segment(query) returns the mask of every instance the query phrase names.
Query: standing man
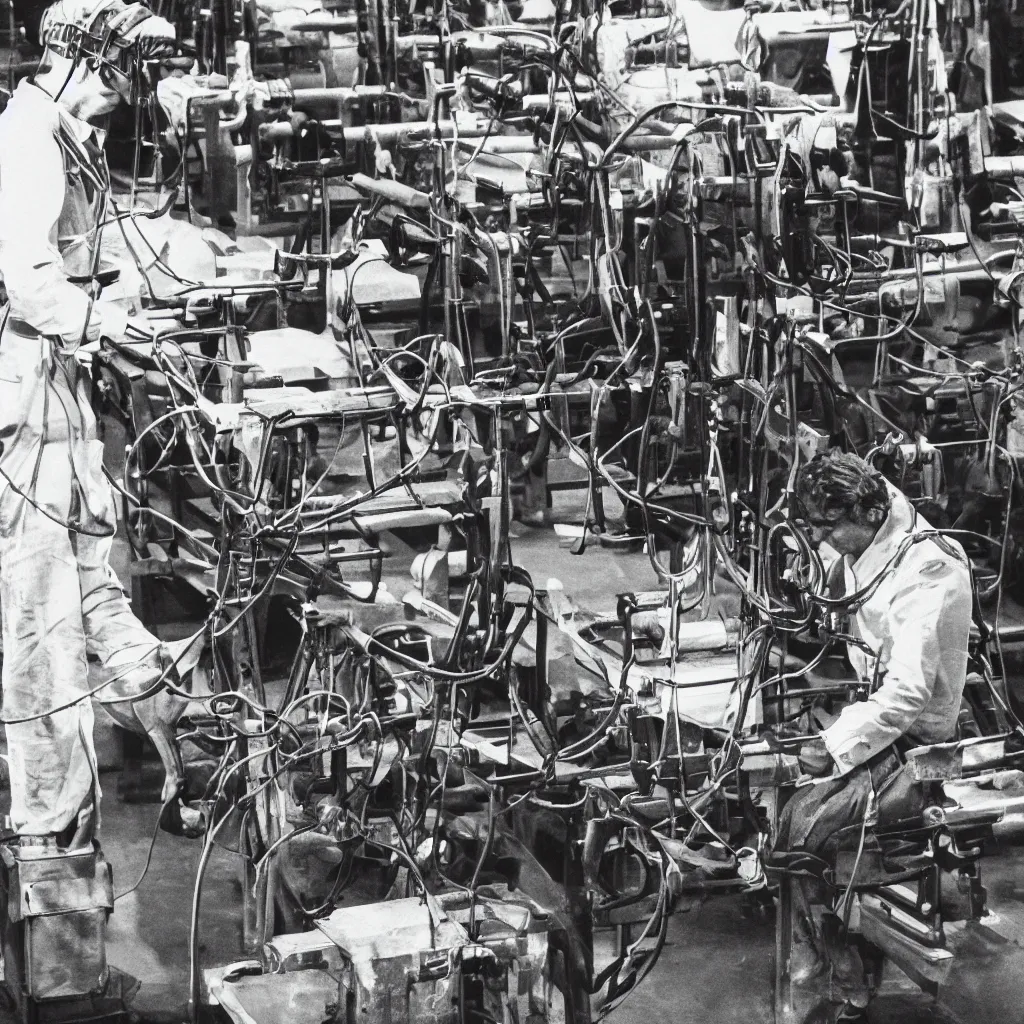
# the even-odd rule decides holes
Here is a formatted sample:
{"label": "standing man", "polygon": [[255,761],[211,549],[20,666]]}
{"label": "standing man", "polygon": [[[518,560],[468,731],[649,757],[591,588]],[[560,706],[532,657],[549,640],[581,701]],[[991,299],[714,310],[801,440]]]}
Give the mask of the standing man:
{"label": "standing man", "polygon": [[[814,548],[827,544],[842,560],[830,577],[840,577],[852,616],[851,633],[863,646],[849,645],[848,656],[860,679],[872,687],[868,699],[847,705],[818,739],[803,746],[799,759],[805,773],[824,781],[799,789],[783,810],[776,849],[802,850],[832,861],[835,851],[830,842],[839,830],[875,817],[881,823],[894,822],[923,809],[920,795],[906,775],[896,751],[955,739],[966,675],[973,600],[969,562],[957,542],[936,535],[905,497],[864,460],[835,449],[801,468],[794,489],[798,516]],[[837,1011],[839,1020],[858,1020],[868,1003],[869,991],[860,952],[848,942],[823,885],[800,880],[795,883],[792,982],[799,987],[831,971],[832,989],[846,1001]]]}
{"label": "standing man", "polygon": [[[173,53],[174,29],[138,3],[128,7],[119,0],[61,0],[43,13],[38,34],[45,51],[36,75],[21,82],[0,118],[0,269],[10,302],[0,313],[0,599],[3,634],[3,708],[11,781],[11,819],[20,839],[1,848],[5,884],[0,918],[6,984],[26,1019],[35,1019],[29,1006],[68,1004],[70,1013],[115,1011],[125,990],[117,974],[106,967],[104,921],[112,906],[110,871],[96,844],[100,802],[88,673],[91,660],[103,682],[97,696],[120,701],[118,719],[154,737],[166,765],[169,729],[160,712],[162,680],[178,678],[162,645],[136,619],[108,562],[116,521],[112,491],[102,473],[102,452],[76,354],[80,346],[99,339],[103,324],[95,303],[102,231],[108,212],[109,183],[98,124],[121,102],[136,103],[144,83],[145,61]],[[181,771],[168,785],[175,794]],[[45,901],[28,895],[48,891]]]}
{"label": "standing man", "polygon": [[98,340],[102,324],[95,303],[100,244],[110,188],[97,125],[122,101],[136,102],[146,59],[173,49],[173,28],[138,4],[127,7],[118,0],[63,0],[44,12],[39,30],[45,53],[34,77],[21,82],[0,119],[0,268],[9,298],[0,341],[0,586],[4,642],[3,689],[11,774],[13,824],[24,840],[45,840],[73,850],[91,844],[99,809],[91,700],[87,699],[87,658],[92,657],[113,680],[100,697],[139,695],[160,678],[164,663],[160,643],[136,620],[107,562],[116,522],[111,490],[102,473],[102,450],[75,356],[81,344]]}

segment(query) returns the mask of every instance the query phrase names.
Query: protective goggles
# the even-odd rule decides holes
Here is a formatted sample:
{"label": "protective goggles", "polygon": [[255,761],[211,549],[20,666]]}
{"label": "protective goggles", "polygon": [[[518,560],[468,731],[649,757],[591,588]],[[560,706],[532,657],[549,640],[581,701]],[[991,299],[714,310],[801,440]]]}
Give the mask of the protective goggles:
{"label": "protective goggles", "polygon": [[172,55],[174,51],[173,40],[142,35],[130,39],[130,34],[153,15],[138,3],[126,9],[118,5],[101,10],[88,28],[68,22],[59,22],[47,27],[46,46],[55,53],[76,63],[81,62],[99,76],[104,85],[130,104],[136,103],[148,84],[145,69],[147,61],[157,61]]}

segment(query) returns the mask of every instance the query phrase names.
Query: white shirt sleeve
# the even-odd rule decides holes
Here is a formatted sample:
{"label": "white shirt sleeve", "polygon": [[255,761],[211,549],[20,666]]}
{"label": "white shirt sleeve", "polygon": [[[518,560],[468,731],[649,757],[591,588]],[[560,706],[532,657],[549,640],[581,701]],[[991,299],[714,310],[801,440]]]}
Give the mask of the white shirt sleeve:
{"label": "white shirt sleeve", "polygon": [[9,296],[11,313],[45,336],[61,336],[68,344],[77,344],[83,336],[90,313],[90,300],[84,292],[69,282],[63,273],[63,262],[56,244],[57,225],[64,203],[66,187],[63,155],[55,137],[42,131],[19,132],[18,145],[0,145],[0,270]]}
{"label": "white shirt sleeve", "polygon": [[940,635],[947,608],[962,603],[963,578],[953,567],[939,565],[930,573],[926,573],[894,595],[889,612],[892,643],[887,662],[883,656],[884,677],[880,686],[868,699],[845,707],[836,722],[821,735],[841,775],[847,774],[907,733],[931,700],[942,657],[943,639]]}

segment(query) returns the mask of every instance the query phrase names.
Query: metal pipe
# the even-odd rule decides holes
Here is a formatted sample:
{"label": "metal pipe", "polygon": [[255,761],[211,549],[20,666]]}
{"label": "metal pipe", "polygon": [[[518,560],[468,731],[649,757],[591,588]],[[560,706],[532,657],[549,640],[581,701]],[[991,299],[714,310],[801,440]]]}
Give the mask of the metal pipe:
{"label": "metal pipe", "polygon": [[989,156],[984,159],[985,172],[988,177],[997,180],[1013,180],[1017,177],[1024,177],[1024,156]]}
{"label": "metal pipe", "polygon": [[553,105],[574,108],[577,102],[584,103],[592,99],[596,95],[589,90],[577,90],[574,98],[574,94],[567,91],[558,91],[552,96],[546,93],[525,95],[522,99],[522,107],[524,111],[549,109]]}
{"label": "metal pipe", "polygon": [[[498,136],[489,138],[483,143],[482,152],[494,154],[515,154],[536,153],[540,147],[534,141],[532,135],[522,135],[520,136]],[[461,150],[472,151],[476,149],[477,144],[460,141],[458,144]]]}
{"label": "metal pipe", "polygon": [[[620,148],[630,152],[642,152],[674,150],[685,138],[686,134],[693,128],[688,124],[684,126],[688,132],[674,133],[670,135],[647,133],[636,133],[621,141]],[[733,179],[731,177],[727,179],[731,183]]]}
{"label": "metal pipe", "polygon": [[[479,138],[487,134],[487,121],[480,119],[473,125],[458,124],[449,120],[434,123],[425,121],[387,124],[372,124],[358,127],[346,126],[338,119],[326,119],[317,123],[348,142],[354,144],[364,141],[370,132],[381,144],[393,144],[397,142],[429,141],[435,137],[435,129],[443,139],[450,139],[456,136],[463,138]],[[275,122],[259,126],[259,132],[261,141],[276,141],[292,137],[296,133],[290,122]]]}
{"label": "metal pipe", "polygon": [[310,102],[322,102],[326,101],[343,102],[365,97],[378,96],[383,95],[387,90],[386,86],[380,85],[362,85],[353,87],[326,87],[298,88],[293,90],[292,97],[295,103]]}
{"label": "metal pipe", "polygon": [[358,30],[358,19],[356,15],[338,17],[326,16],[311,16],[293,24],[290,28],[291,31],[304,32],[321,32],[354,33]]}
{"label": "metal pipe", "polygon": [[371,193],[404,207],[415,209],[430,210],[430,195],[405,184],[385,178],[375,179],[361,173],[355,173],[349,179],[352,185],[362,191]]}

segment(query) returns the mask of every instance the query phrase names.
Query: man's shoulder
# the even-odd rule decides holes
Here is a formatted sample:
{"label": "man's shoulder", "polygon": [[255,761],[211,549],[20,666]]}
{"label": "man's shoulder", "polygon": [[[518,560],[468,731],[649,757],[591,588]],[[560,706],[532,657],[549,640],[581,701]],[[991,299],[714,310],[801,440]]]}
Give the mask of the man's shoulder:
{"label": "man's shoulder", "polygon": [[970,563],[960,544],[954,539],[929,532],[915,539],[901,561],[900,574],[917,582],[919,586],[942,585],[960,586],[964,580],[970,580]]}
{"label": "man's shoulder", "polygon": [[59,111],[57,105],[39,89],[25,80],[16,88],[0,118],[0,135],[14,152],[19,148],[54,135],[59,124]]}

